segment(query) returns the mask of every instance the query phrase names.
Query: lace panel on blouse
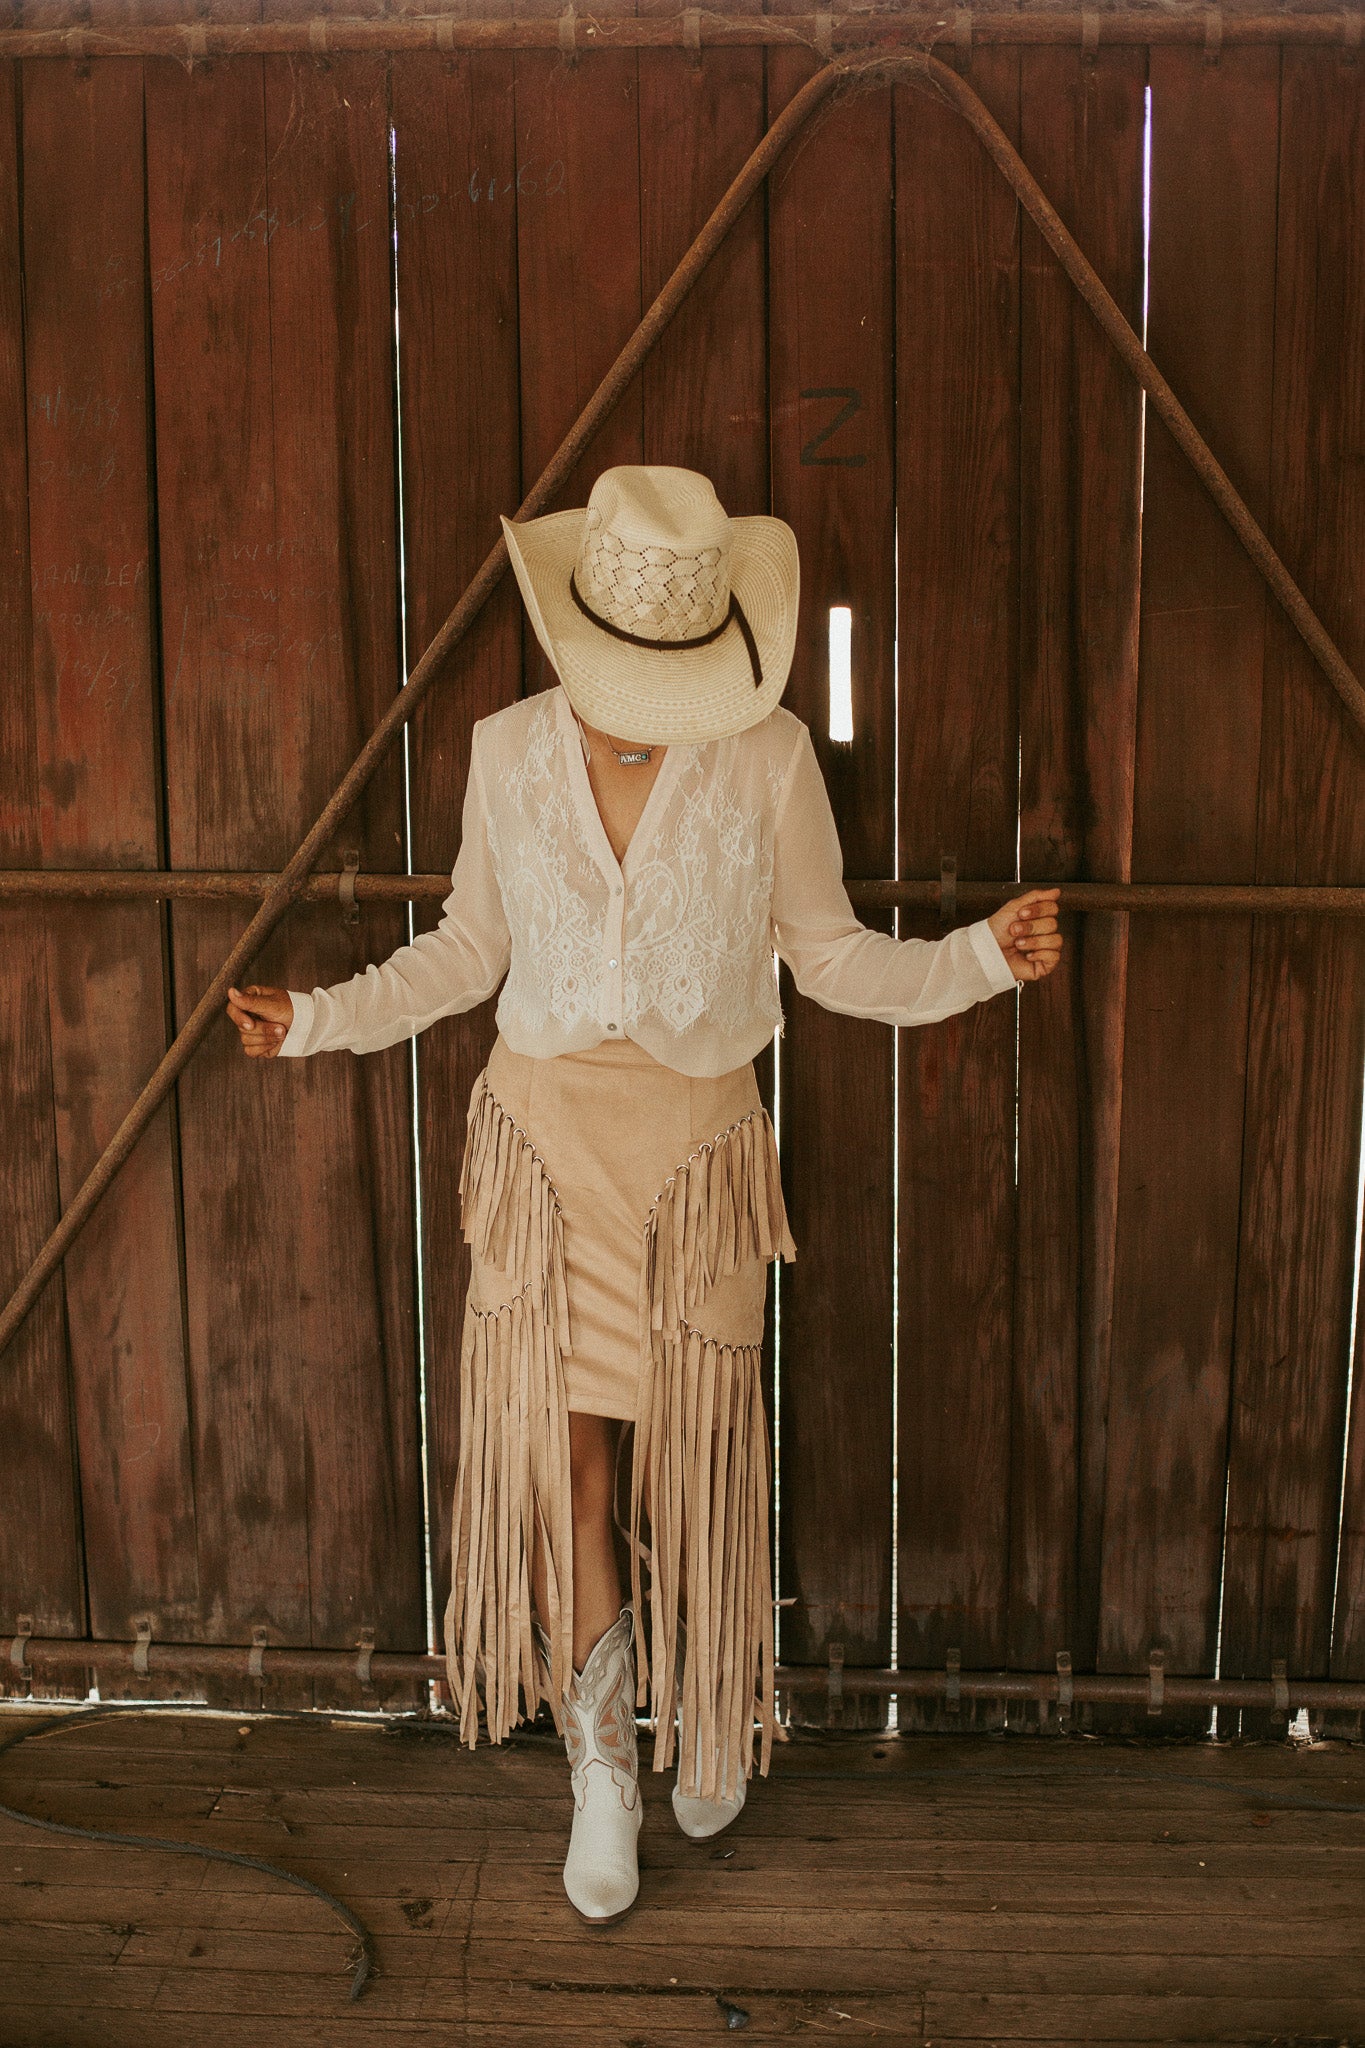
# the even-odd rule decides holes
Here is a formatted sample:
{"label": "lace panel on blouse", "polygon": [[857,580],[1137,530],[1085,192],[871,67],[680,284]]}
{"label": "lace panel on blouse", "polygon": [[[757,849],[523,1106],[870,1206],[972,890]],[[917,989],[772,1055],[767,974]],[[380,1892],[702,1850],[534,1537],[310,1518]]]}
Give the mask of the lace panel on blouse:
{"label": "lace panel on blouse", "polygon": [[[735,740],[703,747],[687,746],[672,789],[645,839],[632,841],[623,938],[623,1022],[629,1029],[655,1017],[679,1036],[703,1018],[725,1036],[744,1037],[760,1018],[770,1031],[782,1021],[768,932],[774,849],[762,808],[737,785]],[[547,692],[528,723],[519,759],[498,769],[502,801],[490,803],[490,848],[513,942],[510,967],[499,1003],[499,1020],[538,1035],[552,1019],[567,1032],[597,1016],[609,888],[567,777],[551,693]],[[769,766],[769,798],[780,779],[780,767]]]}

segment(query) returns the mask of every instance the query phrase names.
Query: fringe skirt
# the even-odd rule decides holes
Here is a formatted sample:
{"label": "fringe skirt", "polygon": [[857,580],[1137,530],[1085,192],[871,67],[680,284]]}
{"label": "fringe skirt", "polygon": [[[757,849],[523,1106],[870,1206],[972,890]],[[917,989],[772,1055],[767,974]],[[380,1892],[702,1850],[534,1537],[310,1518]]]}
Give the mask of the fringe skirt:
{"label": "fringe skirt", "polygon": [[[568,1414],[581,1410],[632,1423],[630,1501],[631,1593],[637,1618],[637,1700],[654,1732],[653,1769],[668,1768],[680,1743],[683,1791],[705,1798],[730,1794],[752,1771],[755,1716],[760,1730],[759,1772],[767,1774],[773,1734],[773,1611],[769,1547],[770,1443],[760,1375],[769,1261],[796,1257],[783,1200],[775,1139],[751,1062],[719,1077],[690,1077],[662,1064],[629,1038],[544,1060],[513,1053],[500,1035],[471,1092],[460,1186],[462,1228],[472,1252],[460,1354],[460,1446],[453,1505],[451,1588],[445,1614],[446,1667],[464,1741],[476,1743],[480,1693],[489,1737],[497,1743],[545,1700],[562,1731],[561,1700],[572,1673],[572,1530]],[[535,1544],[543,1550],[548,1591],[548,1669],[532,1636],[531,1571]],[[684,1584],[688,1625],[678,1626]]]}

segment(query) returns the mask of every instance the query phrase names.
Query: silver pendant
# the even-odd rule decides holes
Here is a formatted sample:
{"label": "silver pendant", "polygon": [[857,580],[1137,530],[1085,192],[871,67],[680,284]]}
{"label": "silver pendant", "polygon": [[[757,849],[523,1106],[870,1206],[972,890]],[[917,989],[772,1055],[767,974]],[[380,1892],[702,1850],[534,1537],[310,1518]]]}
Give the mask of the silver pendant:
{"label": "silver pendant", "polygon": [[651,749],[621,753],[614,748],[612,749],[621,765],[640,764],[647,763],[651,757]]}

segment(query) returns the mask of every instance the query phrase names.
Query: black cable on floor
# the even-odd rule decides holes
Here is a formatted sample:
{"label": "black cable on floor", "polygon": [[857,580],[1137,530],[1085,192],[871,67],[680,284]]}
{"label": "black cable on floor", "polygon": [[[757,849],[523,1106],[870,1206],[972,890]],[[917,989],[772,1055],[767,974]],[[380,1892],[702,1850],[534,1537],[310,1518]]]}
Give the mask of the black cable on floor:
{"label": "black cable on floor", "polygon": [[[87,1840],[154,1849],[207,1858],[265,1872],[313,1895],[331,1908],[357,1936],[361,1952],[354,1969],[349,1996],[352,2003],[360,1998],[370,1977],[374,1959],[373,1938],[363,1923],[339,1898],[313,1882],[282,1867],[248,1854],[172,1839],[120,1833],[47,1820],[0,1803],[0,1815],[26,1825]],[[130,1714],[187,1713],[185,1706],[175,1701],[162,1706],[141,1702],[130,1702],[118,1705],[104,1704],[89,1708],[78,1707],[44,1719],[0,1742],[0,1756],[36,1735],[96,1719]]]}

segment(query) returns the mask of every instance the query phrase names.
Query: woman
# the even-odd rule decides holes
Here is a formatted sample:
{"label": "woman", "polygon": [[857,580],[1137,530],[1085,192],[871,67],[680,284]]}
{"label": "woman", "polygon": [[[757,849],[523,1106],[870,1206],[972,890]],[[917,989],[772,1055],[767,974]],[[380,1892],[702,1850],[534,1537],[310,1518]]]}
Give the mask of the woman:
{"label": "woman", "polygon": [[[636,1706],[648,1707],[657,1770],[679,1755],[672,1805],[684,1833],[705,1839],[743,1806],[757,1710],[765,1775],[773,1732],[773,1615],[768,1548],[769,1444],[760,1377],[768,1263],[794,1256],[772,1130],[752,1061],[783,1023],[772,952],[787,960],[797,988],[830,1009],[905,1025],[934,1021],[1052,970],[1061,954],[1054,889],[1032,890],[941,940],[897,939],[859,925],[843,885],[840,844],[808,728],[780,705],[795,641],[798,589],[796,538],[780,519],[726,517],[707,479],[679,468],[621,467],[600,476],[585,507],[503,527],[528,614],[560,683],[475,722],[459,852],[440,926],[333,989],[231,991],[227,1008],[249,1057],[379,1050],[484,1000],[501,984],[495,1045],[472,1090],[460,1187],[463,1232],[473,1247],[460,1357],[460,1440],[445,1637],[450,1684],[465,1740],[476,1741],[479,1692],[494,1742],[546,1699],[571,1758],[575,1810],[563,1882],[578,1913],[594,1925],[620,1918],[638,1892]],[[612,1527],[625,1425],[631,1425],[631,1599],[622,1606]]]}

